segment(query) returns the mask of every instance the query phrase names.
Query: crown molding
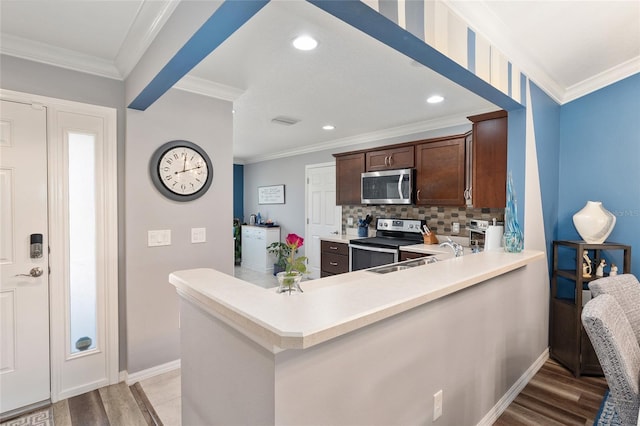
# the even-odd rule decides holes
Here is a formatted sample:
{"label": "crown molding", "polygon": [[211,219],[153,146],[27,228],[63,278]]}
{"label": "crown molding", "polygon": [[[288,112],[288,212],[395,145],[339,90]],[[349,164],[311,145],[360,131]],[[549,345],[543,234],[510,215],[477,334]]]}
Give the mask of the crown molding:
{"label": "crown molding", "polygon": [[123,78],[126,78],[144,54],[164,25],[170,17],[180,2],[180,0],[158,0],[152,1],[146,0],[142,4],[116,57],[115,61],[115,65]]}
{"label": "crown molding", "polygon": [[484,0],[469,2],[458,2],[450,0],[442,0],[449,8],[467,23],[468,27],[485,38],[488,42],[505,55],[510,62],[516,66],[531,80],[557,102],[561,104],[566,89],[551,77],[545,70],[529,58],[521,47],[515,42],[515,38],[505,31],[507,27],[505,23],[491,11]]}
{"label": "crown molding", "polygon": [[567,88],[563,99],[563,103],[567,103],[614,83],[635,74],[640,73],[640,55],[617,66],[582,81]]}
{"label": "crown molding", "polygon": [[470,2],[459,2],[451,0],[442,0],[449,8],[466,22],[469,27],[486,39],[499,50],[533,82],[556,102],[561,105],[581,97],[635,74],[640,72],[640,57],[636,57],[614,67],[573,85],[566,87],[554,80],[546,70],[528,58],[523,49],[514,42],[515,38],[503,30],[507,27],[505,23],[492,12],[488,7],[485,0]]}
{"label": "crown molding", "polygon": [[122,80],[120,73],[113,63],[104,59],[70,50],[54,46],[44,43],[36,42],[12,35],[3,33],[0,48],[0,53],[7,55],[55,66],[113,79]]}
{"label": "crown molding", "polygon": [[[424,132],[457,126],[471,124],[466,118],[456,115],[453,116],[419,122],[362,134],[328,141],[306,146],[296,149],[289,149],[271,154],[246,157],[234,157],[234,163],[239,164],[248,164],[272,160],[306,154],[333,149],[342,148],[403,136],[408,136]],[[493,110],[495,108],[469,112],[469,115],[475,115],[485,113]]]}
{"label": "crown molding", "polygon": [[215,98],[233,102],[244,93],[244,90],[200,78],[186,75],[172,87],[185,91]]}

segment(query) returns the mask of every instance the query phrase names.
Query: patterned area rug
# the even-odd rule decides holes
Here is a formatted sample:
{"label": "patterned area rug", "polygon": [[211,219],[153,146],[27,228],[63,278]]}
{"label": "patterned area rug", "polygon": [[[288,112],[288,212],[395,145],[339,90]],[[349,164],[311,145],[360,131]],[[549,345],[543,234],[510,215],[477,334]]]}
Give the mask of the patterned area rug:
{"label": "patterned area rug", "polygon": [[6,422],[1,424],[0,426],[54,426],[52,407],[45,408],[47,409],[40,410],[27,414],[15,419]]}
{"label": "patterned area rug", "polygon": [[594,426],[622,426],[621,422],[616,411],[614,404],[610,396],[609,390],[607,390],[604,397],[598,413],[594,422]]}

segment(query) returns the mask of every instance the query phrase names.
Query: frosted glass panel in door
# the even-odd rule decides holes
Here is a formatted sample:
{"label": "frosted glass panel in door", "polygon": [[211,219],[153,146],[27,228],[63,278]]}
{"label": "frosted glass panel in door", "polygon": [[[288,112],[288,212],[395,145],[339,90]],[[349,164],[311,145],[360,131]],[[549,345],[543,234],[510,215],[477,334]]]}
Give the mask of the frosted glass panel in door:
{"label": "frosted glass panel in door", "polygon": [[70,133],[68,141],[69,211],[69,268],[70,278],[69,283],[70,301],[70,352],[73,353],[95,348],[97,343],[96,334],[96,290],[97,286],[96,269],[96,200],[95,135]]}

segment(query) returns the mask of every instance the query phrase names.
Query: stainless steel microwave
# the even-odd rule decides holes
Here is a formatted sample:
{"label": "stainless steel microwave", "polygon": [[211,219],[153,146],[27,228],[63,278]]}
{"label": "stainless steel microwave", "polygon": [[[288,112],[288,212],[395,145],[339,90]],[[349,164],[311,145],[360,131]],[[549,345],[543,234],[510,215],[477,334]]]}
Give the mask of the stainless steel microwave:
{"label": "stainless steel microwave", "polygon": [[383,171],[367,172],[361,174],[361,204],[412,204],[413,200],[414,169],[399,169]]}

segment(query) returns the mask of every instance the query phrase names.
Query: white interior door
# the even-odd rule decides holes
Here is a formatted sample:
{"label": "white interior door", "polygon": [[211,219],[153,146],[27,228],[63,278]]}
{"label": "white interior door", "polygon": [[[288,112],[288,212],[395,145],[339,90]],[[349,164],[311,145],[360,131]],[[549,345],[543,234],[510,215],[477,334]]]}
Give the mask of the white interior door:
{"label": "white interior door", "polygon": [[306,208],[307,216],[305,254],[308,258],[308,265],[311,278],[320,278],[320,238],[339,234],[341,230],[342,210],[341,206],[336,206],[336,170],[334,162],[324,164],[310,165],[306,166]]}
{"label": "white interior door", "polygon": [[[2,100],[0,111],[0,265],[1,272],[0,293],[0,412],[4,414],[23,407],[49,400],[50,396],[49,331],[49,295],[47,211],[47,151],[46,108]],[[31,236],[35,234],[41,234],[42,241],[40,253],[31,254]]]}

